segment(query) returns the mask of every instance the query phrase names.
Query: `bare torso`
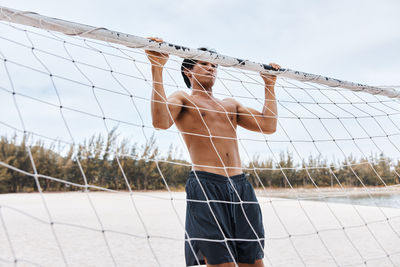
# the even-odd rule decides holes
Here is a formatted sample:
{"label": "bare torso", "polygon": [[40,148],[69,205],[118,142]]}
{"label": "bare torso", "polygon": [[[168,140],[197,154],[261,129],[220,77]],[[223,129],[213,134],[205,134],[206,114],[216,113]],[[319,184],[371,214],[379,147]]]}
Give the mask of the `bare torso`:
{"label": "bare torso", "polygon": [[240,156],[239,155],[236,131],[237,125],[237,107],[234,101],[230,99],[219,100],[215,98],[195,95],[189,95],[185,93],[183,103],[184,107],[177,118],[175,122],[182,135],[190,154],[194,170],[207,171],[226,176],[236,175],[242,173]]}

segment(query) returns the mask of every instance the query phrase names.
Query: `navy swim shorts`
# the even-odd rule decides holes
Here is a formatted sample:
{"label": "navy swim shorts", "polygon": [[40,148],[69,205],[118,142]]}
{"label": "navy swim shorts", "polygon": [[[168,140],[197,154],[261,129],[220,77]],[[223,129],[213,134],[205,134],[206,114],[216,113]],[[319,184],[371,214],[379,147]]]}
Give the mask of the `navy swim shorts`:
{"label": "navy swim shorts", "polygon": [[[247,263],[251,264],[264,257],[264,231],[261,210],[252,186],[243,174],[232,176],[229,179],[224,176],[212,173],[201,171],[191,171],[186,184],[187,202],[186,216],[185,253],[186,265],[191,266],[201,264],[205,264],[205,257],[208,264],[219,264],[228,262]],[[239,197],[243,201],[252,203],[240,203]]]}

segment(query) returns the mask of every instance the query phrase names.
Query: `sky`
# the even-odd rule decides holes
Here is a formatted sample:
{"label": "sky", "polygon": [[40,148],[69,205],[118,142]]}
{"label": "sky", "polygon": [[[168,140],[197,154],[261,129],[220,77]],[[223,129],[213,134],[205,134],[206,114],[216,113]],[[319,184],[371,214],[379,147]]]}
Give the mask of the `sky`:
{"label": "sky", "polygon": [[[399,1],[224,1],[154,1],[41,1],[14,1],[0,1],[0,5],[16,9],[36,12],[43,15],[100,27],[144,37],[157,36],[168,42],[193,47],[205,46],[214,48],[222,54],[263,63],[275,62],[286,68],[372,85],[382,85],[400,88],[400,32]],[[37,107],[21,99],[22,112],[30,129],[56,137],[65,136],[65,130],[57,112]],[[288,149],[278,143],[268,151],[258,148],[265,137],[239,130],[244,142],[240,152],[250,158],[257,154],[266,155]],[[296,114],[307,117],[307,110],[298,106],[281,103],[280,113],[282,126],[293,139],[307,135],[300,130],[302,126],[292,120],[285,120],[285,116]],[[106,113],[125,121],[131,120],[140,125],[140,115],[127,115],[123,104],[126,98],[114,99],[108,94],[103,96],[99,93],[100,102]],[[92,96],[75,87],[64,93],[63,99],[80,110],[98,112],[98,107]],[[71,114],[70,125],[79,140],[105,126],[92,118],[85,120],[83,116]],[[21,80],[19,90],[31,93],[50,101],[57,101],[48,79],[32,78],[29,89]],[[163,150],[167,149],[171,140],[184,150],[176,133],[161,133],[157,131],[156,137]],[[33,64],[39,69],[44,69],[30,55],[17,52],[3,44],[0,48],[6,54]],[[309,98],[303,90],[282,91],[277,92],[277,97],[283,100],[305,100]],[[60,65],[51,58],[47,63],[55,69],[60,68],[74,79],[84,81],[69,64]],[[107,88],[117,88],[118,83],[86,69],[91,76]],[[82,51],[75,51],[79,58],[106,66],[97,55]],[[3,104],[3,113],[13,109],[7,117],[10,123],[16,122],[17,116],[14,107]],[[148,102],[139,103],[138,107],[142,112],[144,121],[149,124]],[[398,152],[389,141],[378,145],[389,149],[387,153],[398,157]],[[397,134],[398,130],[388,121],[382,121],[383,125],[390,133]],[[341,135],[344,131],[332,122],[327,122],[332,132]],[[283,130],[266,139],[288,140]],[[145,140],[135,132],[126,136],[141,144]],[[65,56],[65,52],[50,44],[40,43],[48,50],[54,49]],[[322,125],[316,126],[309,124],[322,139]],[[342,144],[343,149],[357,154],[357,148]],[[128,73],[128,67],[116,61],[114,65]],[[299,145],[298,149],[304,158],[310,152]],[[333,148],[324,147],[321,142],[321,150],[334,154]],[[232,89],[235,95],[248,94],[241,89]],[[177,57],[170,62],[172,68],[178,68]],[[249,105],[260,105],[258,101],[242,100]],[[144,63],[140,67],[149,78],[149,71]],[[145,98],[149,98],[148,92],[135,92]],[[391,103],[391,112],[399,107],[398,103]],[[14,79],[18,84],[19,71],[15,69]],[[393,122],[400,121],[399,115],[393,115]],[[370,126],[378,122],[364,121],[365,125]],[[369,135],[380,134],[371,132],[379,127],[371,127]],[[70,86],[59,81],[59,88]],[[367,112],[379,114],[369,106]],[[262,97],[262,90],[258,90],[255,95]],[[124,126],[118,123],[119,130],[125,131]],[[326,99],[313,93],[315,99]],[[225,71],[221,70],[218,74],[224,78]],[[167,92],[171,93],[175,89],[166,87]],[[148,128],[147,137],[154,132]],[[362,95],[363,99],[377,99]],[[120,107],[115,105],[115,101],[120,101]],[[40,58],[48,60],[44,54]],[[143,55],[136,55],[144,60]],[[8,100],[7,105],[13,104]],[[358,134],[363,134],[361,129]]]}
{"label": "sky", "polygon": [[75,1],[28,1],[15,0],[11,1],[0,1],[1,5],[16,9],[34,11],[44,15],[106,28],[141,36],[158,36],[169,42],[194,47],[205,45],[216,48],[219,53],[266,63],[276,62],[288,68],[335,77],[342,79],[373,84],[400,85],[400,79],[397,74],[400,68],[400,54],[397,47],[400,42],[400,19],[398,15],[400,3],[394,0],[376,1],[365,0],[313,1],[230,1],[225,0],[217,1],[208,0],[200,2],[192,0],[178,1],[112,1]]}

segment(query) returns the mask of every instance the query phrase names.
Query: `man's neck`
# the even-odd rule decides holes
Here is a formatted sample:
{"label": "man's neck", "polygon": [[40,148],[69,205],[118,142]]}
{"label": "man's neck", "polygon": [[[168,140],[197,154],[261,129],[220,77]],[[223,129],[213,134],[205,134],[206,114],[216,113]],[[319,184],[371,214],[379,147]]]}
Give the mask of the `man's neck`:
{"label": "man's neck", "polygon": [[204,97],[213,98],[212,89],[213,88],[206,88],[194,86],[192,89],[192,95],[195,96],[199,96]]}

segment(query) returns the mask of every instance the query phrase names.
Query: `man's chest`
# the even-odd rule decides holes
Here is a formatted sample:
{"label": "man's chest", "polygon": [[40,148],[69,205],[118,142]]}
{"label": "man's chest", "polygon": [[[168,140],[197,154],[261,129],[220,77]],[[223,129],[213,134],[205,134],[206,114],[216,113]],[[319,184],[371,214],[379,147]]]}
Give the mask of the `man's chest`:
{"label": "man's chest", "polygon": [[232,126],[236,127],[237,112],[235,104],[227,101],[200,101],[195,99],[191,99],[185,106],[177,123],[180,124],[181,128],[190,129],[198,129],[198,130],[207,128],[218,129],[232,129]]}

